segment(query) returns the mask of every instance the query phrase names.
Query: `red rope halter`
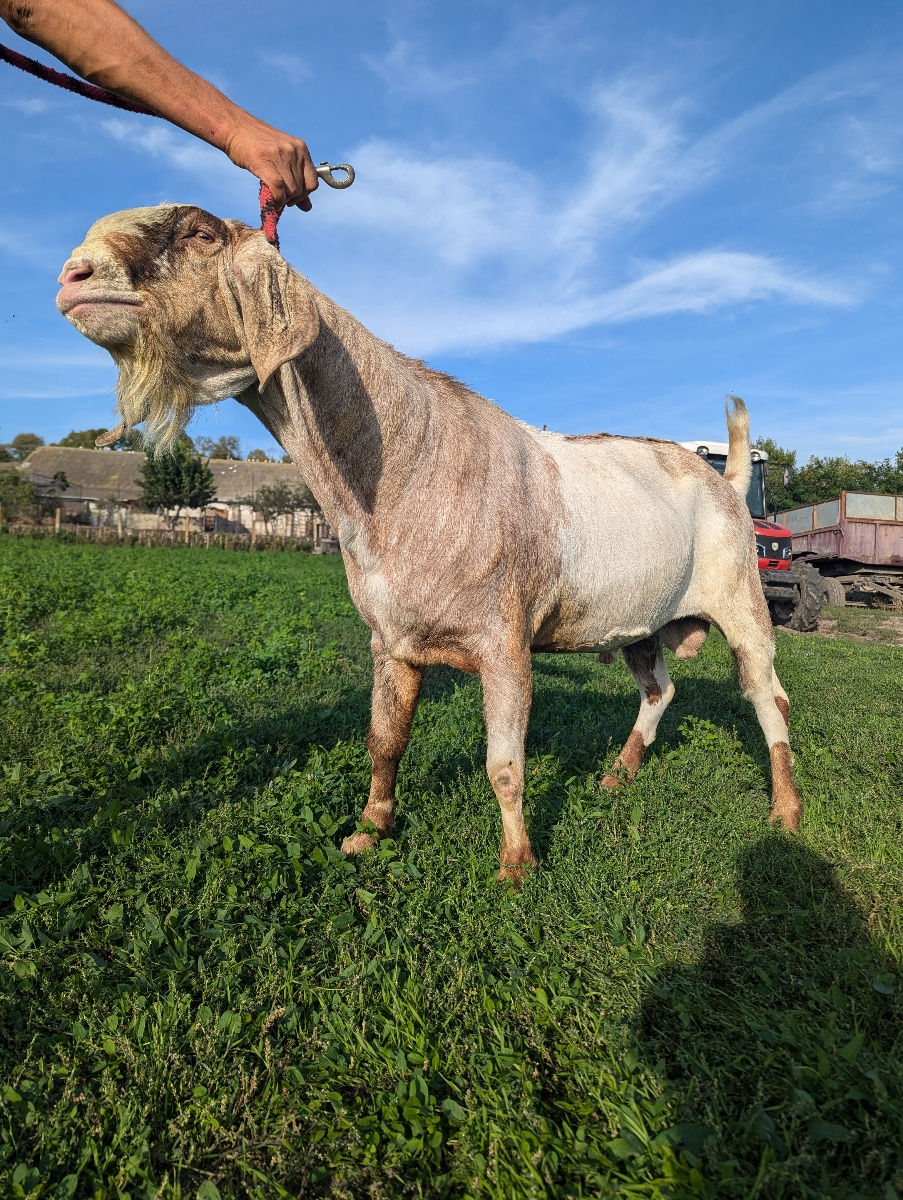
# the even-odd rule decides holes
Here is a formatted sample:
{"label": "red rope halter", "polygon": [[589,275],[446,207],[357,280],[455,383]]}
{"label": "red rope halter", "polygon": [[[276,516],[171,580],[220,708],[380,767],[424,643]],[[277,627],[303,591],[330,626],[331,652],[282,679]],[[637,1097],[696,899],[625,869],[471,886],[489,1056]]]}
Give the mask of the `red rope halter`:
{"label": "red rope halter", "polygon": [[[160,118],[160,114],[144,106],[123,98],[103,88],[54,69],[0,44],[0,59],[36,77],[79,95],[127,111]],[[279,250],[277,224],[284,207],[276,204],[268,187],[261,180],[259,198],[262,230],[268,242]]]}

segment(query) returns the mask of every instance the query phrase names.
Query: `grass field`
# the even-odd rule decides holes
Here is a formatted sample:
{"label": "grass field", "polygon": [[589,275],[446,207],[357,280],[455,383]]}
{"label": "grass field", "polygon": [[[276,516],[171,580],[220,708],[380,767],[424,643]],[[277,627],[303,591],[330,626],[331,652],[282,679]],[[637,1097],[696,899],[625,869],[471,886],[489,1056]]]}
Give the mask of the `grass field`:
{"label": "grass field", "polygon": [[622,664],[604,668],[589,656],[537,657],[528,755],[528,823],[542,866],[516,895],[494,884],[501,823],[484,768],[479,683],[448,669],[430,673],[401,775],[398,835],[364,860],[344,861],[336,847],[359,813],[367,785],[368,635],[350,603],[339,559],[77,546],[1,539],[0,550],[2,749],[0,908],[0,1194],[4,1197],[454,1197],[881,1198],[903,1196],[903,817],[903,647],[779,634],[778,667],[791,699],[791,735],[806,815],[798,837],[769,829],[767,754],[723,640],[715,634],[696,661],[671,663],[678,691],[638,780],[615,796],[598,788],[636,714],[636,688]]}

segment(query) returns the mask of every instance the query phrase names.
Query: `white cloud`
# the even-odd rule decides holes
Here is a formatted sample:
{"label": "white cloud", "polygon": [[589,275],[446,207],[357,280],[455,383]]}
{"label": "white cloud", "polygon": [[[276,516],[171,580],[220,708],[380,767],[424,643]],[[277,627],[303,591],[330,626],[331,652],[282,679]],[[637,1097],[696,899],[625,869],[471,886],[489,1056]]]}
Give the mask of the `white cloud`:
{"label": "white cloud", "polygon": [[449,265],[464,268],[519,252],[527,245],[536,245],[543,226],[536,181],[514,164],[472,157],[466,160],[450,157],[429,159],[420,151],[384,141],[371,141],[357,148],[352,156],[359,182],[338,198],[324,197],[317,217],[324,224],[370,232],[411,245]]}
{"label": "white cloud", "polygon": [[[676,163],[679,135],[669,122],[655,121],[640,104],[623,96],[606,100],[609,112],[619,114],[609,140],[588,165],[577,196],[544,194],[536,177],[512,164],[483,160],[428,159],[405,147],[374,141],[357,148],[353,156],[361,186],[319,207],[318,220],[356,236],[353,253],[359,264],[341,299],[377,330],[411,352],[425,354],[546,340],[596,324],[622,322],[681,312],[699,312],[766,299],[805,305],[832,306],[853,302],[849,290],[765,255],[721,248],[700,250],[666,262],[648,264],[630,279],[619,242],[625,225],[637,222],[670,180],[673,195],[681,169]],[[294,232],[283,239],[289,258]]]}
{"label": "white cloud", "polygon": [[367,54],[363,59],[389,90],[419,99],[444,99],[450,95],[472,87],[481,71],[475,71],[472,65],[445,62],[436,66],[435,58],[408,40],[398,39],[384,55]]}
{"label": "white cloud", "polygon": [[33,116],[43,114],[47,112],[53,107],[50,102],[37,98],[26,98],[22,99],[6,100],[1,102],[3,107],[10,108],[26,116]]}
{"label": "white cloud", "polygon": [[310,76],[311,72],[306,62],[298,55],[286,52],[280,52],[258,51],[258,58],[263,65],[279,72],[291,81],[300,80]]}
{"label": "white cloud", "polygon": [[551,226],[555,243],[563,253],[584,257],[600,239],[609,239],[618,227],[640,219],[660,204],[673,201],[679,195],[702,182],[701,172],[690,174],[682,161],[685,138],[667,105],[656,105],[640,81],[625,79],[593,91],[588,105],[596,123],[586,139],[591,143],[584,161],[555,164],[573,197],[562,205]]}
{"label": "white cloud", "polygon": [[199,179],[210,189],[235,191],[242,177],[224,154],[215,148],[161,121],[146,124],[139,128],[135,122],[115,117],[103,120],[101,124],[106,133],[129,149],[148,154]]}
{"label": "white cloud", "polygon": [[794,273],[768,257],[740,252],[709,251],[687,256],[648,270],[640,278],[602,297],[597,307],[598,320],[615,322],[679,312],[702,312],[713,308],[774,298],[795,303],[837,307],[851,304],[853,298],[848,291],[836,285]]}
{"label": "white cloud", "polygon": [[[493,157],[427,152],[421,147],[374,139],[361,144],[351,155],[359,179],[349,192],[318,196],[313,222],[343,234],[317,252],[344,289],[338,298],[382,334],[413,353],[430,354],[549,340],[582,328],[682,313],[697,313],[763,301],[822,307],[852,303],[855,296],[845,287],[771,255],[735,247],[701,247],[667,260],[631,268],[627,232],[641,229],[661,209],[730,170],[732,143],[796,107],[837,91],[837,79],[809,80],[693,142],[684,130],[681,104],[658,98],[652,85],[634,76],[588,89],[583,117],[586,151],[580,162],[523,165]],[[104,127],[114,137],[203,182],[223,212],[222,196],[248,199],[248,180],[218,152],[165,126],[151,126],[136,136],[133,125],[113,118]],[[290,259],[296,243],[310,261],[309,228],[287,220],[282,227],[283,250]],[[419,61],[411,48],[397,42],[398,66]],[[422,62],[421,87],[431,86],[428,63]]]}
{"label": "white cloud", "polygon": [[417,296],[411,304],[392,303],[393,287],[378,296],[361,294],[357,313],[379,333],[410,353],[428,356],[449,352],[480,351],[496,347],[552,340],[580,329],[685,313],[698,313],[765,300],[836,307],[852,303],[849,294],[835,285],[796,274],[767,257],[737,252],[709,251],[654,265],[628,284],[579,295],[563,291],[512,295],[502,303],[444,293]]}

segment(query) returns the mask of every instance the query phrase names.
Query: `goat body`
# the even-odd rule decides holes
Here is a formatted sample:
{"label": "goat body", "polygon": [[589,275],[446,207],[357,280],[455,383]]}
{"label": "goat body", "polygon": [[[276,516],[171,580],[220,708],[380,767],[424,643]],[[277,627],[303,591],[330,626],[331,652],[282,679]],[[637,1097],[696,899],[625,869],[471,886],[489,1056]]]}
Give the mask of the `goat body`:
{"label": "goat body", "polygon": [[176,437],[194,405],[236,394],[290,454],[338,535],[353,600],[372,631],[374,690],[368,746],[374,767],[363,830],[345,840],[345,852],[364,851],[394,825],[394,787],[426,666],[441,662],[481,675],[487,733],[487,770],[502,812],[501,878],[517,879],[535,861],[523,821],[524,749],[531,696],[531,651],[621,651],[641,690],[640,713],[606,786],[634,776],[673,692],[661,645],[684,657],[697,652],[712,622],[723,631],[736,657],[743,691],[752,700],[770,749],[773,781],[771,814],[795,829],[801,816],[787,734],[788,701],[773,669],[774,636],[758,577],[753,531],[743,499],[749,479],[748,415],[738,399],[728,417],[730,451],[724,480],[694,454],[668,441],[603,435],[567,436],[535,430],[460,384],[389,347],[287,265],[258,232],[190,206],[165,205],[115,214],[96,223],[62,270],[58,306],[83,333],[109,349],[120,366],[119,405],[125,424],[146,423],[164,445]]}

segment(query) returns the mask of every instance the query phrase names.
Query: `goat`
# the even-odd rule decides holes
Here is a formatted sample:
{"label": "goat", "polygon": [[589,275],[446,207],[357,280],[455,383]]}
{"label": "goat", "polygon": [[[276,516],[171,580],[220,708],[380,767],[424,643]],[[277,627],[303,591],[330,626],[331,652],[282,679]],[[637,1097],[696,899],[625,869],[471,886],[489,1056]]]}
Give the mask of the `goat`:
{"label": "goat", "polygon": [[96,222],[62,269],[57,307],[85,336],[108,349],[119,367],[118,404],[123,423],[106,440],[141,422],[163,450],[173,443],[196,405],[236,396],[290,454],[339,538],[352,599],[372,632],[373,700],[367,745],[372,761],[371,786],[360,829],[343,842],[344,853],[362,853],[393,828],[397,768],[408,742],[425,667],[441,663],[480,675],[487,735],[486,771],[502,812],[501,879],[517,882],[536,863],[523,818],[525,739],[531,706],[531,651],[594,651],[604,660],[619,648],[640,689],[640,715],[603,786],[614,787],[635,775],[673,693],[662,645],[685,657],[695,655],[713,624],[722,631],[736,658],[742,692],[752,701],[771,754],[772,818],[795,830],[801,815],[788,738],[788,700],[773,668],[774,636],[758,576],[753,530],[743,499],[749,479],[749,418],[741,400],[728,413],[730,448],[725,479],[697,456],[670,441],[605,435],[567,436],[530,428],[457,381],[399,353],[375,336],[287,264],[258,231],[190,205],[162,205],[119,212]]}

